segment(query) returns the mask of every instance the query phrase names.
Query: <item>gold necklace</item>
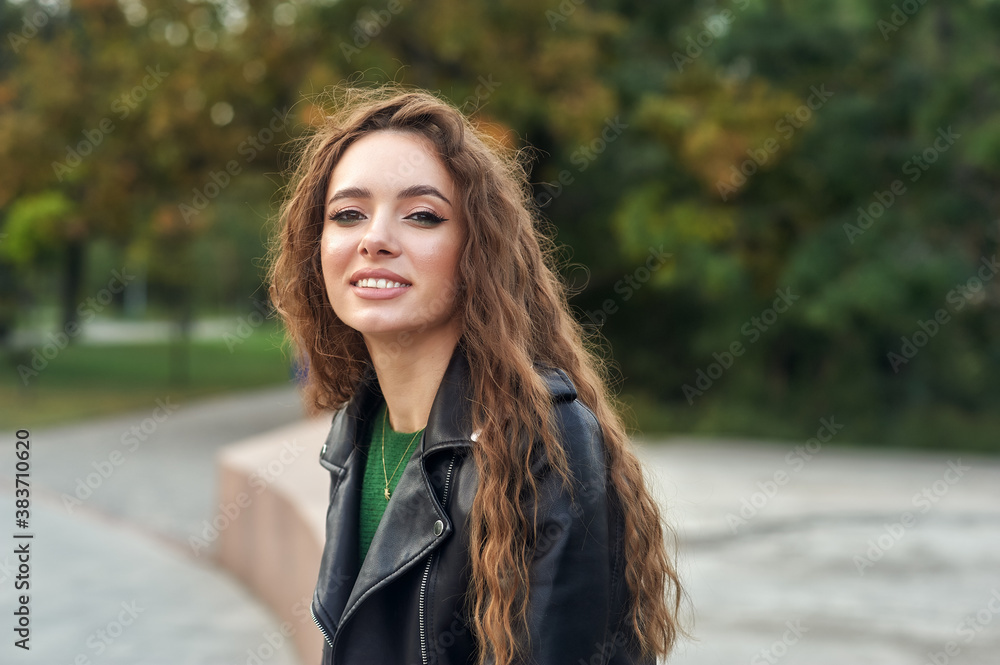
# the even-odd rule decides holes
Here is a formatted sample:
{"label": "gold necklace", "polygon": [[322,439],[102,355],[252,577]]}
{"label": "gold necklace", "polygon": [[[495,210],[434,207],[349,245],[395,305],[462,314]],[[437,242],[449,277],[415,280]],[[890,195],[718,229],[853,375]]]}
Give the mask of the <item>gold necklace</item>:
{"label": "gold necklace", "polygon": [[[385,479],[384,494],[385,500],[389,501],[390,497],[389,480],[387,473],[385,461],[385,443],[384,439],[385,431],[385,422],[388,418],[388,412],[386,408],[386,412],[383,418],[382,435],[382,456],[384,479]],[[407,448],[396,467],[393,473],[392,477],[394,477],[402,462],[406,458],[409,451],[416,439],[422,431],[422,429],[415,433],[413,438]]]}

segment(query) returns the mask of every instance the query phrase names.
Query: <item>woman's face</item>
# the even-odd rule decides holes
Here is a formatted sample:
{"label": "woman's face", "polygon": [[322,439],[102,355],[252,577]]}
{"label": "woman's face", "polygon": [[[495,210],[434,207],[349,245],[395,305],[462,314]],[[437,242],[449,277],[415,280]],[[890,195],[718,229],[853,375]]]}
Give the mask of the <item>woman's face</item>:
{"label": "woman's face", "polygon": [[344,323],[362,333],[368,341],[396,342],[406,346],[420,339],[442,334],[458,340],[460,324],[453,311],[457,292],[457,266],[465,239],[466,226],[454,206],[457,194],[451,177],[428,139],[416,134],[392,131],[376,131],[357,140],[342,154],[329,179],[324,227],[321,238],[321,262],[328,298],[336,314]]}

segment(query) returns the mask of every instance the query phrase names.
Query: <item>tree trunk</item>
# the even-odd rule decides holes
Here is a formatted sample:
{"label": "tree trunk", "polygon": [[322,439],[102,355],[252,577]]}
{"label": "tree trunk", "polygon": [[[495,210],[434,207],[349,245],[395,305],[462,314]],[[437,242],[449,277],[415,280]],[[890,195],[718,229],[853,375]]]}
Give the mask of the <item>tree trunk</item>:
{"label": "tree trunk", "polygon": [[78,317],[77,310],[79,302],[79,291],[83,276],[85,252],[85,244],[79,240],[70,240],[66,247],[62,294],[62,329],[66,330],[68,326],[77,322]]}
{"label": "tree trunk", "polygon": [[170,357],[170,384],[176,386],[187,386],[190,381],[190,357],[192,314],[192,305],[191,301],[192,295],[188,289],[181,289],[181,299],[175,310],[176,333],[171,344]]}

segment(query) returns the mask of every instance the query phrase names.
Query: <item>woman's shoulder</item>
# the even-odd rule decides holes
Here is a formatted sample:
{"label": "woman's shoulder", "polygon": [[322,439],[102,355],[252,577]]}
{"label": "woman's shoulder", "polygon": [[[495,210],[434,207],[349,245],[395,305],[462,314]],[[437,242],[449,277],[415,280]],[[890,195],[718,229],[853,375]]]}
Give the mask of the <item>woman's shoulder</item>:
{"label": "woman's shoulder", "polygon": [[604,463],[604,448],[603,435],[600,423],[591,409],[580,400],[575,384],[566,372],[560,368],[535,362],[535,369],[545,381],[548,387],[551,399],[555,426],[571,467],[581,465],[593,468],[601,468]]}
{"label": "woman's shoulder", "polygon": [[[538,451],[539,459],[532,465],[534,473],[545,479],[539,494],[546,497],[547,512],[560,520],[569,515],[577,522],[591,525],[600,507],[606,505],[604,501],[609,488],[607,475],[608,463],[603,431],[599,420],[590,407],[581,400],[570,376],[563,369],[536,363],[535,367],[547,383],[552,400],[552,423],[567,464],[567,470],[572,481],[572,495],[567,494],[561,477],[551,466],[544,448]],[[561,529],[566,524],[560,521]]]}
{"label": "woman's shoulder", "polygon": [[577,398],[577,393],[576,386],[568,375],[563,369],[553,366],[541,363],[536,361],[534,364],[535,371],[544,379],[549,390],[550,394],[555,402],[562,401],[569,401]]}

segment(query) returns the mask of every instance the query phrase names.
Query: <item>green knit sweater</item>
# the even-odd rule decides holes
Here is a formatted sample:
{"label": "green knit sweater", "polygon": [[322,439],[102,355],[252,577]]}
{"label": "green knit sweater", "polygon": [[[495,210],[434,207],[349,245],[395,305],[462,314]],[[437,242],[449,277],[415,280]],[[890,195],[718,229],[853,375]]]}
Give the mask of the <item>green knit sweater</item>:
{"label": "green knit sweater", "polygon": [[[403,433],[394,431],[386,416],[386,406],[384,400],[377,414],[372,428],[362,488],[359,530],[360,562],[364,560],[375,532],[388,504],[384,494],[386,476],[393,474],[389,479],[390,494],[394,491],[409,459],[419,446],[419,440],[422,429],[417,432]],[[382,443],[383,425],[385,448],[385,467],[383,470]]]}

